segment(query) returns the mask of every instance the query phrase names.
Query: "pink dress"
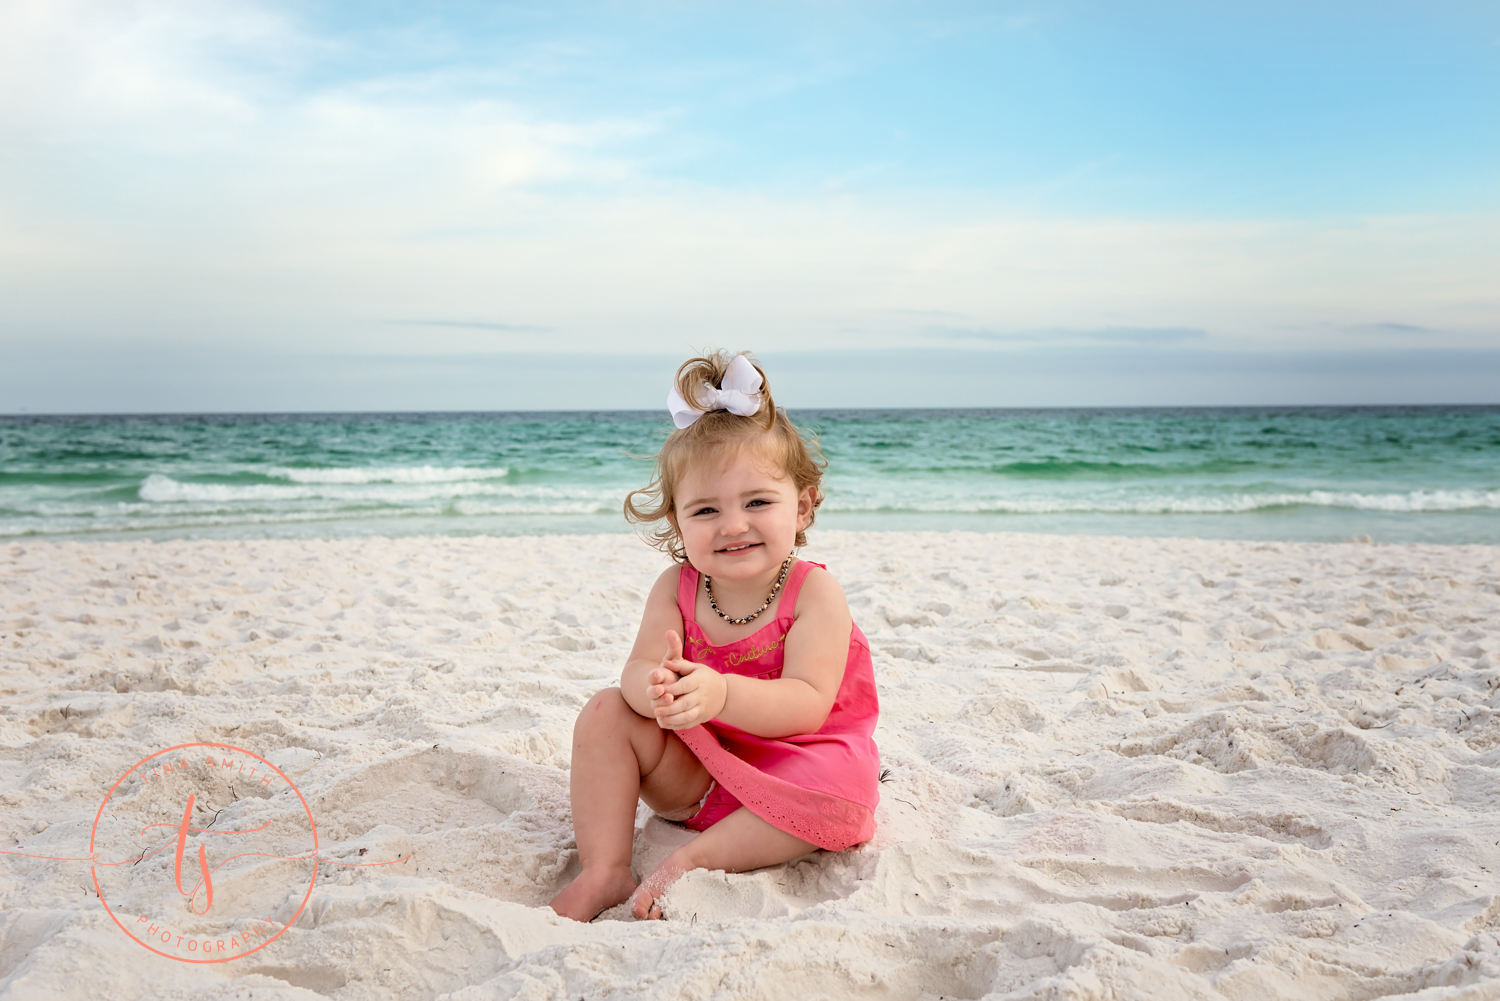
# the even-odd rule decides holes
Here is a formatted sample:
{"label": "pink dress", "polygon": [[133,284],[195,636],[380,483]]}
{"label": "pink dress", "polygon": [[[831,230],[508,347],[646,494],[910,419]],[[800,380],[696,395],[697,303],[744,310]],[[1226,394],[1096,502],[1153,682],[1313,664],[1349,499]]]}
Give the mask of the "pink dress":
{"label": "pink dress", "polygon": [[[701,832],[742,806],[779,829],[825,849],[837,851],[869,839],[874,832],[874,812],[879,800],[879,756],[873,737],[879,709],[868,641],[854,624],[842,683],[827,719],[816,733],[778,738],[760,737],[716,720],[676,733],[716,780],[697,814],[684,824]],[[780,679],[784,664],[784,640],[793,623],[798,592],[814,564],[798,560],[783,587],[777,618],[751,635],[723,646],[712,645],[694,617],[701,576],[691,565],[682,566],[677,599],[685,627],[685,657],[722,673],[765,679]]]}

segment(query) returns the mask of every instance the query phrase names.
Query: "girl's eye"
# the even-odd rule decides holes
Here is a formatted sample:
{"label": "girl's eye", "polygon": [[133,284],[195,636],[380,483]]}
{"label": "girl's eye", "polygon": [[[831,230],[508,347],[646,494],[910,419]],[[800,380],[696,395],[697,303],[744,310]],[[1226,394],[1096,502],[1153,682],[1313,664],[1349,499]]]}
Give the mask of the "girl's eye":
{"label": "girl's eye", "polygon": [[710,507],[705,507],[695,511],[694,516],[705,514],[717,513],[715,508]]}
{"label": "girl's eye", "polygon": [[765,505],[769,503],[769,502],[763,499],[755,499],[751,500],[747,506],[753,507],[759,505]]}

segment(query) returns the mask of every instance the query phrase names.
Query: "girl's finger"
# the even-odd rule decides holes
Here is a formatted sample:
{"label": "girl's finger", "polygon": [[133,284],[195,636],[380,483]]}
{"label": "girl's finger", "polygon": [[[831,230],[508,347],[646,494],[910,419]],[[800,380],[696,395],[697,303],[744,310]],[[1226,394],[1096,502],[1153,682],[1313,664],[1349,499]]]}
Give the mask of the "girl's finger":
{"label": "girl's finger", "polygon": [[658,721],[659,725],[667,729],[676,730],[688,729],[697,724],[695,720],[689,717],[677,716]]}
{"label": "girl's finger", "polygon": [[682,641],[676,631],[672,630],[667,630],[666,635],[668,647],[666,661],[679,661],[683,659],[683,654]]}
{"label": "girl's finger", "polygon": [[669,706],[665,706],[656,711],[658,718],[672,719],[685,716],[693,711],[693,702],[677,699]]}
{"label": "girl's finger", "polygon": [[657,718],[658,725],[667,729],[679,729],[691,724],[685,718],[680,715],[675,716],[669,715],[665,715]]}

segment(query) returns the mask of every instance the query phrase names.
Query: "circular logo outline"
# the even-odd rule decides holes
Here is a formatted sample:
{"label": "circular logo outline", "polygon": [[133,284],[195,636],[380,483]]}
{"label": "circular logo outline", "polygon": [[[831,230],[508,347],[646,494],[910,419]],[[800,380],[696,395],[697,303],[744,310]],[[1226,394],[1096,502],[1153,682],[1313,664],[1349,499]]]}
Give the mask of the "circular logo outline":
{"label": "circular logo outline", "polygon": [[99,901],[116,925],[133,941],[152,952],[171,960],[201,965],[227,962],[249,956],[272,943],[294,924],[308,904],[316,883],[319,862],[317,829],[310,807],[297,786],[281,770],[261,756],[238,746],[214,742],[193,742],[173,746],[148,755],[125,772],[108,791],[97,812],[91,831],[89,846],[90,856],[94,857],[97,829],[105,809],[120,785],[145,765],[163,755],[190,748],[215,748],[237,752],[259,761],[281,778],[296,795],[309,821],[313,842],[312,856],[313,868],[307,890],[294,915],[277,931],[254,948],[238,954],[214,959],[195,959],[172,955],[162,951],[134,936],[110,907],[102,892],[100,884],[97,864],[91,864],[91,872]]}

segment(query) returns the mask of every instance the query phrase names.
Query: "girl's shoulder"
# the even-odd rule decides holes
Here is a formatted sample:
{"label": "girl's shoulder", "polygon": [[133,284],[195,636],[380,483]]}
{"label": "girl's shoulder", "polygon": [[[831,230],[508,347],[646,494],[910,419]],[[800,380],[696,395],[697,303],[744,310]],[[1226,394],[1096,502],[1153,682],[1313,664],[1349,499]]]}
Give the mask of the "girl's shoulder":
{"label": "girl's shoulder", "polygon": [[848,605],[843,590],[835,576],[823,565],[809,562],[810,568],[803,581],[799,595],[796,612],[798,616],[809,610],[833,610],[847,613]]}
{"label": "girl's shoulder", "polygon": [[652,586],[648,599],[648,603],[657,602],[669,603],[675,609],[682,575],[682,567],[675,564],[660,573]]}

